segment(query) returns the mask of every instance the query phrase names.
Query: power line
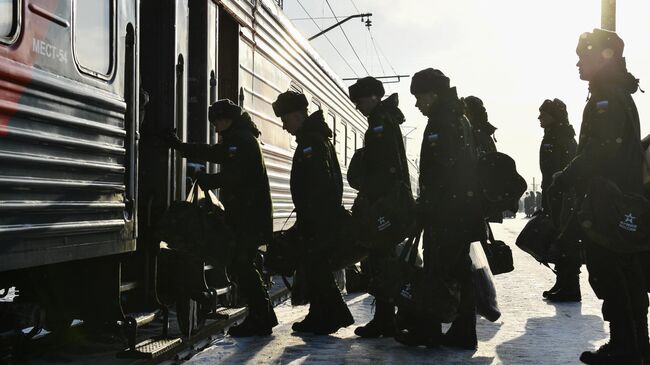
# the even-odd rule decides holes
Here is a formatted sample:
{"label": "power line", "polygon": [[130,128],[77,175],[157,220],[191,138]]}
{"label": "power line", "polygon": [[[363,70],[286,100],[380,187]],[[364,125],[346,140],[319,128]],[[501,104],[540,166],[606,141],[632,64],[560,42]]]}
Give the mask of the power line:
{"label": "power line", "polygon": [[369,28],[368,27],[368,31],[371,41],[372,45],[377,56],[381,71],[382,71],[382,75],[386,75],[383,65],[381,61],[381,58],[377,48],[375,40],[373,35]]}
{"label": "power line", "polygon": [[359,11],[354,1],[355,0],[350,0],[350,1],[355,9],[356,12],[359,13]]}
{"label": "power line", "polygon": [[[336,52],[356,77],[358,77],[358,75],[354,69],[345,58],[334,45],[331,41],[327,35],[325,35],[325,37],[329,43]],[[314,24],[319,31],[323,31],[320,27],[303,5],[300,0],[296,0],[299,5]]]}
{"label": "power line", "polygon": [[[346,33],[341,25],[338,26],[341,30],[346,40],[350,46],[355,56],[366,73],[368,75],[370,74],[369,73],[357,53],[354,47],[348,37]],[[330,3],[329,4],[329,0],[325,0],[326,3],[335,18],[336,18],[338,23],[338,19]]]}
{"label": "power line", "polygon": [[[389,59],[386,56],[382,49],[380,44],[378,43],[377,42],[377,47],[380,53],[381,53],[391,69],[396,76],[398,74],[395,70]],[[372,33],[371,31],[371,35],[372,37]]]}

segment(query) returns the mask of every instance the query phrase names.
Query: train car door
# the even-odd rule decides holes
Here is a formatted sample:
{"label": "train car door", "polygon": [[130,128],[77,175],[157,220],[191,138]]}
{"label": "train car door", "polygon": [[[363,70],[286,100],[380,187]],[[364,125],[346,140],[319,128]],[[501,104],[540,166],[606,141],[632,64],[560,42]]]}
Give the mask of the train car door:
{"label": "train car door", "polygon": [[149,94],[149,101],[141,127],[139,178],[139,208],[141,241],[151,239],[157,223],[171,201],[185,199],[185,160],[177,153],[170,150],[165,146],[161,137],[170,130],[176,129],[179,138],[186,139],[187,110],[188,36],[189,9],[187,0],[141,0],[141,61],[142,89]]}

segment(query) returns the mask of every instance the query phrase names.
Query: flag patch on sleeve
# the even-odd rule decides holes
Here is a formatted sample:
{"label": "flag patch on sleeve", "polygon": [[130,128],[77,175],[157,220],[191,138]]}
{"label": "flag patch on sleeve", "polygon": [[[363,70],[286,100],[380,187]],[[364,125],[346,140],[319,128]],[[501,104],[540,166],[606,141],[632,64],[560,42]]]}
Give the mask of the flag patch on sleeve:
{"label": "flag patch on sleeve", "polygon": [[439,139],[439,134],[435,133],[432,133],[427,136],[427,140],[430,142],[437,142]]}

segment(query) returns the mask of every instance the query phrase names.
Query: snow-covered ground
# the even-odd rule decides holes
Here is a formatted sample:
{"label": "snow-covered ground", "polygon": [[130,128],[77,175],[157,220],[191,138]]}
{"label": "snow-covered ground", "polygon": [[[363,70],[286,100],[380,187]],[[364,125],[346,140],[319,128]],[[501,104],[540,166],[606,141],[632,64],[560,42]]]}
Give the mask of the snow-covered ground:
{"label": "snow-covered ground", "polygon": [[298,336],[292,333],[290,324],[303,318],[307,312],[307,307],[293,307],[287,302],[276,308],[280,322],[272,336],[241,339],[223,338],[190,360],[190,364],[420,364],[577,364],[579,353],[604,343],[608,335],[600,314],[600,304],[588,285],[586,271],[581,276],[583,303],[553,304],[542,301],[541,292],[552,286],[554,277],[552,273],[514,245],[515,238],[528,220],[521,218],[505,220],[504,225],[493,225],[495,237],[504,241],[512,247],[516,271],[496,277],[499,304],[503,315],[495,324],[479,317],[478,328],[479,347],[477,351],[463,351],[444,348],[431,349],[403,347],[392,339],[359,339],[353,332],[356,326],[365,324],[372,317],[371,310],[372,296],[353,294],[347,296],[346,300],[357,323],[330,336]]}

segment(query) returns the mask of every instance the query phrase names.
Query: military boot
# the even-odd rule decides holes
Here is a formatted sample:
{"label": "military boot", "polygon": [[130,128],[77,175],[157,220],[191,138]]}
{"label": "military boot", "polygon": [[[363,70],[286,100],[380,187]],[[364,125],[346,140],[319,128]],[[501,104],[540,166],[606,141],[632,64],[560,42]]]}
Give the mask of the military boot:
{"label": "military boot", "polygon": [[271,334],[273,326],[267,321],[256,318],[249,315],[242,323],[229,329],[228,334],[232,337],[239,337],[262,336],[267,336]]}
{"label": "military boot", "polygon": [[269,336],[272,332],[272,328],[278,324],[277,318],[269,300],[264,306],[260,309],[253,307],[249,308],[249,314],[241,324],[230,328],[228,334],[232,337]]}
{"label": "military boot", "polygon": [[354,332],[358,336],[365,338],[394,337],[396,331],[395,308],[393,304],[386,301],[377,300],[376,304],[375,313],[373,319],[364,326],[357,327]]}
{"label": "military boot", "polygon": [[558,275],[556,275],[556,279],[554,284],[549,290],[543,291],[542,295],[544,299],[545,298],[548,298],[549,294],[556,292],[560,287],[560,276]]}
{"label": "military boot", "polygon": [[406,330],[402,330],[396,333],[394,337],[397,342],[407,346],[417,347],[418,346],[435,347],[440,345],[442,340],[441,323],[433,323],[425,321],[427,323],[420,323],[419,325]]}
{"label": "military boot", "polygon": [[555,302],[581,302],[581,295],[579,279],[579,274],[571,274],[573,275],[561,276],[563,277],[558,276],[558,280],[561,286],[556,291],[548,293],[546,297],[548,301]]}
{"label": "military boot", "polygon": [[293,323],[292,326],[292,330],[295,332],[307,332],[311,333],[315,330],[316,322],[315,318],[316,316],[312,311],[311,307],[310,310],[306,317],[302,321]]}
{"label": "military boot", "polygon": [[468,313],[458,317],[452,324],[448,331],[442,336],[442,344],[446,346],[459,348],[469,350],[476,350],[478,345],[476,329],[476,315],[474,312]]}
{"label": "military boot", "polygon": [[316,321],[313,327],[312,333],[319,335],[327,335],[335,333],[340,329],[354,324],[354,320],[351,313],[344,301],[340,298],[340,302],[335,305],[327,307],[324,312],[325,315],[320,319]]}
{"label": "military boot", "polygon": [[590,365],[643,365],[643,360],[638,348],[636,336],[636,329],[631,321],[612,321],[610,324],[610,341],[595,351],[586,351],[581,354],[580,359],[583,363]]}

